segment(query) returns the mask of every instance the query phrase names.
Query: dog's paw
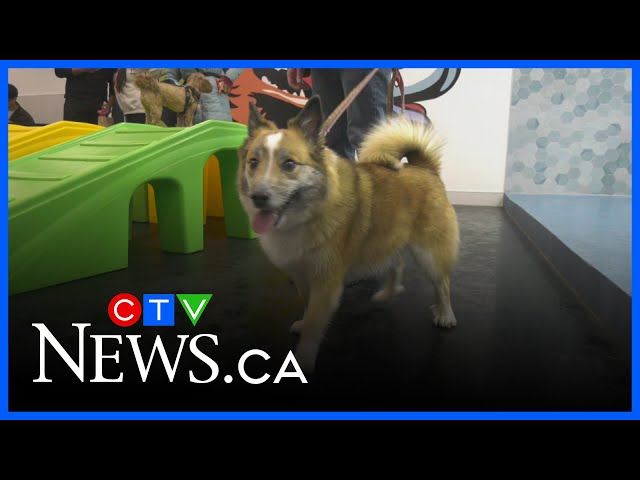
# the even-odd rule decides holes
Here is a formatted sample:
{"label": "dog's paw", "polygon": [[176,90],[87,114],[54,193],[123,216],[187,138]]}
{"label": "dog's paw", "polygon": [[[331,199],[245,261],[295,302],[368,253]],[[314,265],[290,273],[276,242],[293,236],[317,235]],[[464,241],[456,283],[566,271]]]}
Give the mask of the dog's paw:
{"label": "dog's paw", "polygon": [[371,301],[376,302],[384,302],[390,300],[394,296],[399,294],[405,291],[405,287],[401,285],[397,285],[392,291],[388,289],[383,288],[376,293],[372,296]]}
{"label": "dog's paw", "polygon": [[318,344],[314,342],[302,342],[298,344],[294,355],[300,367],[305,374],[311,374],[315,372],[316,360],[319,348]]}
{"label": "dog's paw", "polygon": [[436,327],[449,328],[455,327],[457,325],[457,321],[453,312],[450,308],[443,312],[438,306],[434,305],[430,307],[433,313],[433,323]]}
{"label": "dog's paw", "polygon": [[290,333],[299,334],[301,333],[304,324],[303,320],[300,320],[293,323],[290,328]]}

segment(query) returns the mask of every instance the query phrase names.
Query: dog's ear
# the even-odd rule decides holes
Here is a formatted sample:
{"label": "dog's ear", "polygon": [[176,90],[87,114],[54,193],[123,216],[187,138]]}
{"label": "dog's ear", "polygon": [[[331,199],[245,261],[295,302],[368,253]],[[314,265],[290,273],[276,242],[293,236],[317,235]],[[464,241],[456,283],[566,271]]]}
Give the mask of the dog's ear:
{"label": "dog's ear", "polygon": [[199,80],[199,88],[202,93],[212,93],[213,91],[213,85],[209,82],[205,76],[202,76]]}
{"label": "dog's ear", "polygon": [[259,111],[255,103],[250,101],[249,103],[249,107],[248,130],[249,136],[255,136],[255,134],[260,128],[276,129],[275,125],[271,122],[265,119]]}
{"label": "dog's ear", "polygon": [[316,94],[308,100],[300,113],[288,122],[288,127],[298,128],[304,135],[307,140],[313,143],[317,143],[319,139],[319,135],[323,120],[323,114],[320,99]]}

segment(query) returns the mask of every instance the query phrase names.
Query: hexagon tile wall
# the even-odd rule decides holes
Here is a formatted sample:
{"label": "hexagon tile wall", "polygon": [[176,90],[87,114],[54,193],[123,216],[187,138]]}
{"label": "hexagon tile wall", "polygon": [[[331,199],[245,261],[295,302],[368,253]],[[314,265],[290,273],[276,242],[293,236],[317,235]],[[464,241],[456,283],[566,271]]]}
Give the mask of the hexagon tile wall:
{"label": "hexagon tile wall", "polygon": [[510,115],[510,125],[505,184],[505,191],[514,193],[599,194],[631,195],[631,69],[514,69]]}

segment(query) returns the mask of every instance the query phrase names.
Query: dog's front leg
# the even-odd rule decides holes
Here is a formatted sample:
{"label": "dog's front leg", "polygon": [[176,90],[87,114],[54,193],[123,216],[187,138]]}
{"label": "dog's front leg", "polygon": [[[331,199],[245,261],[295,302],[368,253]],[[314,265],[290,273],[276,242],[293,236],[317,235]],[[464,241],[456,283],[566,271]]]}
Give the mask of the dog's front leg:
{"label": "dog's front leg", "polygon": [[300,341],[297,346],[295,355],[298,362],[305,373],[312,373],[315,369],[316,358],[325,333],[331,319],[339,304],[343,289],[343,277],[335,277],[330,279],[317,279],[310,284],[310,292],[306,310],[302,321]]}

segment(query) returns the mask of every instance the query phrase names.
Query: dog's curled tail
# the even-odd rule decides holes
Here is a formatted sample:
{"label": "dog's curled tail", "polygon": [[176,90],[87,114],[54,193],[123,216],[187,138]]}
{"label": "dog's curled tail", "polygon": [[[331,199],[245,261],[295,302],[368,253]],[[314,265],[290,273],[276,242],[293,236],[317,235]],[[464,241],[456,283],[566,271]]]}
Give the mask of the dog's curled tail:
{"label": "dog's curled tail", "polygon": [[158,82],[155,77],[150,74],[146,72],[135,73],[135,84],[141,89],[149,90],[154,91],[159,91],[159,86]]}
{"label": "dog's curled tail", "polygon": [[425,168],[439,176],[441,165],[441,150],[443,143],[436,138],[431,124],[418,123],[406,117],[394,117],[383,121],[373,128],[366,136],[358,153],[358,163],[375,163],[396,170],[402,169],[402,158],[406,157],[409,165]]}

